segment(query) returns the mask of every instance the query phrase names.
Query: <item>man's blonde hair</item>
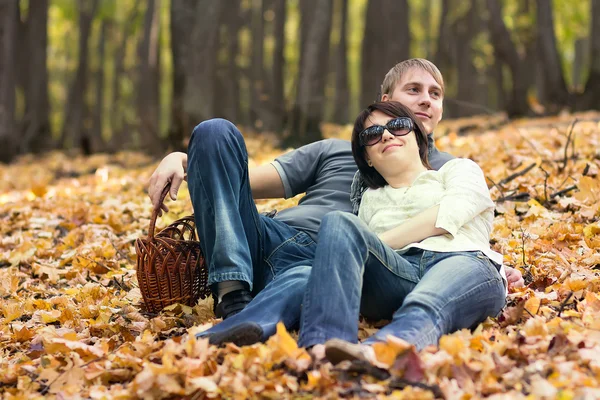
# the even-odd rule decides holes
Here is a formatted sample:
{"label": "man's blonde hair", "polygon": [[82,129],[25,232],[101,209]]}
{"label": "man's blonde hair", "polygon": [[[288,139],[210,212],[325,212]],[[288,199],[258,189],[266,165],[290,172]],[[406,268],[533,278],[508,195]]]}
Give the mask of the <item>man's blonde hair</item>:
{"label": "man's blonde hair", "polygon": [[390,69],[386,75],[381,86],[381,95],[386,94],[391,96],[396,86],[406,72],[413,68],[418,68],[430,73],[441,88],[443,93],[445,92],[445,88],[442,74],[441,73],[435,64],[428,60],[420,58],[413,58],[400,62]]}

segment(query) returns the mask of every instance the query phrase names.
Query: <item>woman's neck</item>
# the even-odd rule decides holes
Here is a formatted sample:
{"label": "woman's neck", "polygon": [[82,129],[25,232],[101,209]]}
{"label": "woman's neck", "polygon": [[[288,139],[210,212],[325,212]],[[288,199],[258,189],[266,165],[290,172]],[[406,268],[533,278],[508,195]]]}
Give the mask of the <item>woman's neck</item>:
{"label": "woman's neck", "polygon": [[393,171],[386,171],[380,172],[381,174],[391,187],[396,188],[411,186],[414,181],[422,172],[427,171],[427,168],[423,166],[420,161],[417,163],[412,163],[409,165],[402,166],[401,168],[396,167]]}

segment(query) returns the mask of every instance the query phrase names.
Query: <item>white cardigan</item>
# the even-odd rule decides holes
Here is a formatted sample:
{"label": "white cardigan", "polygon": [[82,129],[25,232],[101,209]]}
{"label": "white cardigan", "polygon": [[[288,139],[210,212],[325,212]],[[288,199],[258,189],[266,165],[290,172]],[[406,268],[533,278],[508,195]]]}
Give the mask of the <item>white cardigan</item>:
{"label": "white cardigan", "polygon": [[437,205],[440,206],[435,226],[449,232],[448,234],[430,237],[419,242],[410,244],[401,249],[395,249],[401,254],[414,247],[425,250],[441,252],[472,251],[480,251],[501,267],[500,271],[506,286],[506,275],[503,265],[503,256],[490,248],[489,239],[492,228],[494,203],[491,199],[484,175],[479,166],[470,159],[458,158],[446,162],[438,171],[430,170],[420,173],[410,187],[394,188],[389,185],[378,189],[369,189],[364,193],[358,215],[368,226],[373,231],[378,235],[400,225],[421,212]]}

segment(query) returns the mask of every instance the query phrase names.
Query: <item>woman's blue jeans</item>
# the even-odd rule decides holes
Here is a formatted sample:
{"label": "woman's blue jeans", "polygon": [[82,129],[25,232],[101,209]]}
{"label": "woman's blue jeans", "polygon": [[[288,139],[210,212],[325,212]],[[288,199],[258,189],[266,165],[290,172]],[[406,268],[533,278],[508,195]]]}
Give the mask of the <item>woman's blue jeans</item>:
{"label": "woman's blue jeans", "polygon": [[378,341],[385,341],[388,335],[399,337],[421,349],[431,344],[436,344],[442,335],[464,328],[470,328],[490,316],[496,316],[505,304],[505,290],[503,281],[495,264],[479,251],[443,253],[413,249],[401,256],[386,245],[355,215],[341,212],[333,212],[326,215],[322,222],[317,242],[316,254],[304,297],[301,320],[299,345],[305,347],[324,343],[333,337],[356,343],[358,335],[358,313],[370,319],[391,319],[391,323],[380,330],[364,343],[371,344]]}

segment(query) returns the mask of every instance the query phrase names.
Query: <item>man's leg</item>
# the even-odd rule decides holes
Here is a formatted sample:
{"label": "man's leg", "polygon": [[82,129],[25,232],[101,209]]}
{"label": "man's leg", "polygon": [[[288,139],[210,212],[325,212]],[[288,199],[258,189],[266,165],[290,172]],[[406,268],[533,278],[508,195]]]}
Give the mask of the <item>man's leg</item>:
{"label": "man's leg", "polygon": [[[376,271],[382,296],[388,310],[383,312],[391,315],[418,281],[418,267],[405,258],[399,255],[386,245],[357,217],[349,213],[339,212],[331,212],[324,217],[319,232],[316,254],[304,299],[302,312],[299,345],[305,347],[325,343],[328,339],[337,338],[356,343],[358,334],[358,321],[365,271]],[[369,286],[375,286],[374,282],[369,282]]]}
{"label": "man's leg", "polygon": [[288,330],[297,329],[304,292],[310,275],[310,266],[294,266],[282,272],[261,291],[247,306],[244,310],[209,329],[197,335],[197,337],[209,337],[212,344],[220,344],[228,342],[233,342],[239,345],[246,345],[261,341],[265,341],[276,332],[276,326],[281,320]]}
{"label": "man's leg", "polygon": [[402,305],[394,314],[392,322],[363,343],[368,344],[386,340],[387,335],[393,335],[415,345],[418,350],[432,344],[436,346],[441,335],[465,328],[469,328],[490,316],[495,316],[503,308],[505,301],[504,284],[495,266],[480,252],[441,253],[425,251],[423,256],[422,265],[425,271],[424,275],[411,293],[407,296]]}
{"label": "man's leg", "polygon": [[256,209],[249,184],[248,169],[248,155],[242,135],[231,122],[221,119],[212,119],[201,123],[195,128],[189,143],[187,172],[189,189],[194,211],[198,234],[209,272],[209,283],[213,288],[220,282],[242,281],[246,284],[237,286],[249,290],[242,293],[226,313],[238,311],[250,300],[248,291],[252,290],[254,284],[263,285],[263,282],[255,282],[253,267],[262,268],[261,240],[264,233],[264,224]]}

